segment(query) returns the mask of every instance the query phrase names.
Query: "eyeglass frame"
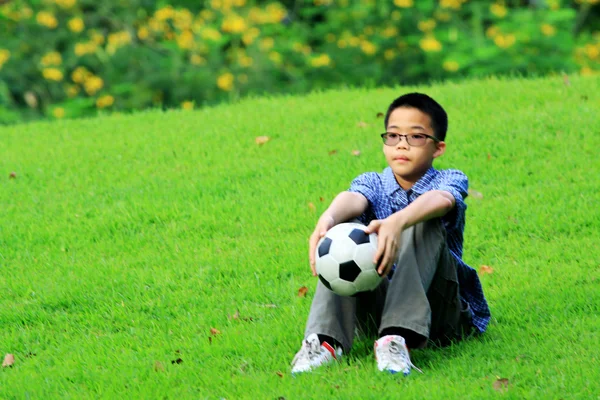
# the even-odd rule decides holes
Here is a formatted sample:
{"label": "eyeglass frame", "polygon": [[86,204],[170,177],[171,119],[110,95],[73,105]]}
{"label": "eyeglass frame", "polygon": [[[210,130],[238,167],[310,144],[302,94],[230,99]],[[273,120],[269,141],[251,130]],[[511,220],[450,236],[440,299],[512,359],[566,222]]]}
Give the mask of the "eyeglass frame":
{"label": "eyeglass frame", "polygon": [[[409,143],[409,141],[408,137],[413,135],[424,136],[427,138],[434,140],[436,143],[440,143],[442,141],[434,136],[423,133],[417,133],[404,135],[393,132],[385,132],[380,135],[384,143],[384,145],[389,146],[396,146],[400,141],[403,136],[406,142],[409,146],[420,147],[424,146],[427,143],[424,143],[421,145],[416,146],[412,144]],[[393,134],[399,136],[398,143],[389,145],[386,143],[386,139],[385,136],[391,134]]]}

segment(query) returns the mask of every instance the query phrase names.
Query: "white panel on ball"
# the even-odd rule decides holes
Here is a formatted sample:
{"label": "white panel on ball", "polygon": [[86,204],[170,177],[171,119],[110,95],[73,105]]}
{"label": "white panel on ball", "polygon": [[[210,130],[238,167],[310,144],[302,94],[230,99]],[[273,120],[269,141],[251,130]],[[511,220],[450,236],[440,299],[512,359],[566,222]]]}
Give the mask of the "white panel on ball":
{"label": "white panel on ball", "polygon": [[356,293],[356,289],[353,283],[349,282],[340,279],[336,279],[330,282],[333,291],[339,295],[344,296],[351,296]]}
{"label": "white panel on ball", "polygon": [[334,280],[339,278],[339,264],[329,253],[319,259],[316,265],[317,273],[322,276],[326,281],[331,282]]}

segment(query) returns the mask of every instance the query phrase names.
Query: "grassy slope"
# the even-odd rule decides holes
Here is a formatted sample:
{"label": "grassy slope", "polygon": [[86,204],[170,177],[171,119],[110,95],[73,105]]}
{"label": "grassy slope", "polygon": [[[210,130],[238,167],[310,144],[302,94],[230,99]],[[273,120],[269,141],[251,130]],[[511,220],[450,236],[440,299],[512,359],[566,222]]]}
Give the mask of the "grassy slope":
{"label": "grassy slope", "polygon": [[[444,104],[450,116],[448,150],[436,167],[461,169],[469,175],[471,188],[483,194],[483,199],[469,198],[465,260],[477,269],[483,264],[493,266],[494,274],[481,276],[494,318],[487,335],[449,348],[415,351],[412,360],[426,372],[403,378],[376,373],[370,342],[360,342],[342,365],[292,379],[288,365],[300,343],[315,283],[307,266],[307,239],[320,212],[359,173],[385,167],[378,136],[384,123],[377,116],[394,97],[413,88],[329,92],[302,97],[248,100],[239,104],[192,112],[152,112],[87,120],[29,124],[0,129],[0,353],[15,353],[15,367],[0,369],[0,398],[113,397],[123,393],[132,398],[284,398],[363,397],[479,398],[496,395],[493,384],[498,377],[510,379],[507,395],[516,398],[585,398],[599,393],[600,305],[600,220],[598,187],[600,134],[600,78],[573,78],[569,87],[561,79],[477,81],[421,88]],[[266,134],[273,140],[259,148],[253,139]],[[308,298],[296,296],[303,284],[310,288]],[[209,339],[211,327],[222,332]],[[238,310],[240,319],[228,318]],[[18,178],[7,179],[12,170]]]}

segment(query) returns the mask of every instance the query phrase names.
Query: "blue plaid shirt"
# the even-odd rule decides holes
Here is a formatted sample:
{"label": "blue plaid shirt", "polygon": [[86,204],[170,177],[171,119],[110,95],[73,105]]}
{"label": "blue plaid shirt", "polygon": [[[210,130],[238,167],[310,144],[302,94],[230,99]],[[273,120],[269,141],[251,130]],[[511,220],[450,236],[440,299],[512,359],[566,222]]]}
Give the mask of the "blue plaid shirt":
{"label": "blue plaid shirt", "polygon": [[432,167],[408,191],[403,190],[396,180],[391,168],[387,167],[382,173],[370,172],[358,176],[351,184],[349,191],[360,193],[366,197],[369,202],[369,206],[365,213],[359,218],[363,223],[368,225],[372,219],[384,219],[407,206],[420,195],[430,190],[443,190],[451,193],[455,199],[455,206],[452,211],[441,218],[443,222],[447,233],[446,237],[449,250],[457,263],[457,272],[461,298],[468,303],[472,311],[474,324],[481,333],[485,331],[490,319],[490,313],[479,278],[475,270],[462,261],[463,247],[463,233],[465,225],[465,213],[467,206],[464,201],[468,194],[468,180],[465,174],[458,170],[437,170]]}

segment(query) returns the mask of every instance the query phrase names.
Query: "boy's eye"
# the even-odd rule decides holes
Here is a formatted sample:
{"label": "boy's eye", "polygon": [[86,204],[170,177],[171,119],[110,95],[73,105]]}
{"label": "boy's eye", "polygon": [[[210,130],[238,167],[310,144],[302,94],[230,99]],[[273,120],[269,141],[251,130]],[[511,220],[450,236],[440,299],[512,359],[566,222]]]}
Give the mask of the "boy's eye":
{"label": "boy's eye", "polygon": [[392,133],[388,133],[387,135],[389,139],[390,139],[394,140],[398,138],[398,134]]}
{"label": "boy's eye", "polygon": [[412,139],[417,140],[421,140],[426,139],[426,136],[421,134],[414,134],[410,135]]}

